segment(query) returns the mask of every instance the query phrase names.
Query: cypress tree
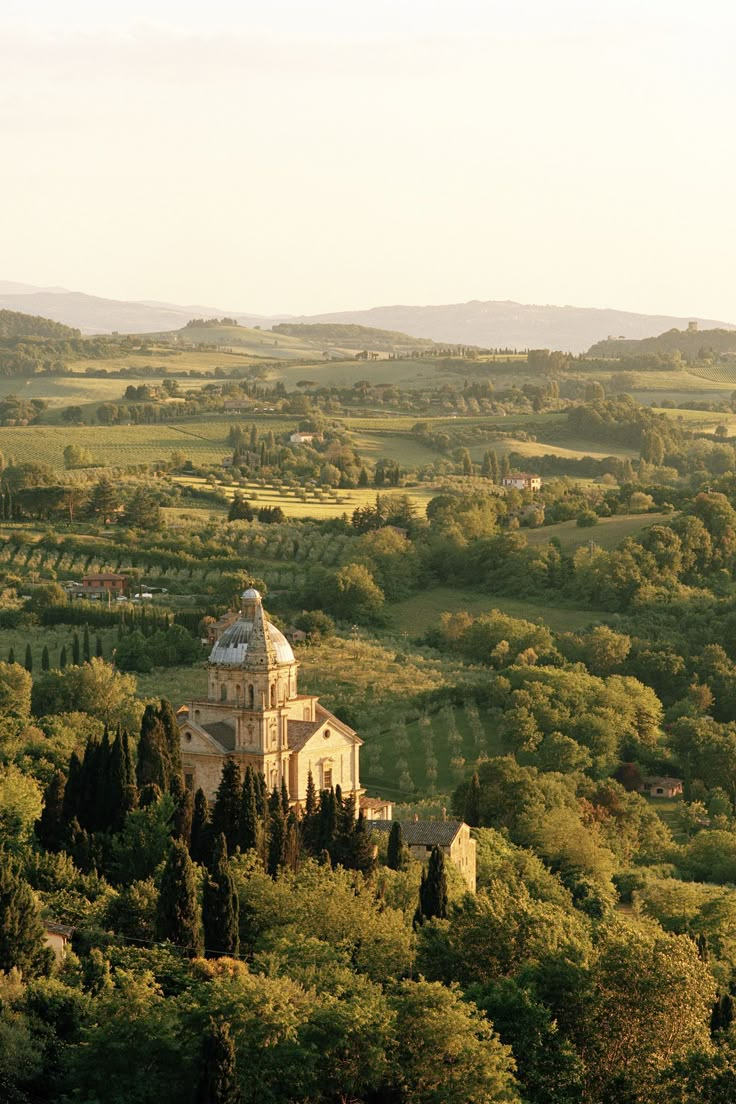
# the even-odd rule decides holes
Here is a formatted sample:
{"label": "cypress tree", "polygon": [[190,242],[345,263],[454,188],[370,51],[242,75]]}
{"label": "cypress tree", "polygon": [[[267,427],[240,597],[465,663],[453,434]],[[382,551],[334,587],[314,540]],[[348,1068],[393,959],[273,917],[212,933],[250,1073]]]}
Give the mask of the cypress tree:
{"label": "cypress tree", "polygon": [[203,916],[206,956],[214,958],[226,955],[237,956],[239,949],[239,905],[237,891],[227,855],[227,843],[225,837],[221,832],[215,839],[212,856],[203,890]]}
{"label": "cypress tree", "polygon": [[66,645],[63,645],[60,653],[59,660],[59,668],[64,669],[67,665],[67,652]]}
{"label": "cypress tree", "polygon": [[466,823],[472,827],[478,827],[480,822],[480,811],[481,789],[478,774],[476,770],[473,774],[466,793],[464,812],[464,819]]}
{"label": "cypress tree", "polygon": [[232,853],[238,845],[240,836],[240,817],[242,797],[242,785],[239,765],[234,759],[228,759],[224,764],[212,814],[212,824],[215,835],[224,834],[228,848],[228,853]]}
{"label": "cypress tree", "polygon": [[47,672],[50,668],[50,660],[49,653],[47,645],[44,645],[42,653],[42,657],[41,662],[42,671]]}
{"label": "cypress tree", "polygon": [[499,480],[499,475],[500,471],[498,458],[495,450],[491,450],[490,455],[490,473],[491,479],[494,484],[497,484]]}
{"label": "cypress tree", "polygon": [[258,817],[253,773],[249,765],[246,769],[242,792],[240,831],[240,846],[244,850],[256,849],[258,844]]}
{"label": "cypress tree", "polygon": [[286,824],[280,801],[277,800],[275,808],[270,808],[268,851],[267,871],[275,879],[278,875],[279,870],[284,863],[286,848]]}
{"label": "cypress tree", "polygon": [[375,846],[363,813],[361,812],[348,839],[347,856],[346,866],[350,869],[357,870],[366,875],[374,870],[376,861],[375,854]]}
{"label": "cypress tree", "polygon": [[314,816],[318,810],[318,801],[316,789],[313,778],[311,767],[308,771],[305,806],[305,814],[308,818]]}
{"label": "cypress tree", "polygon": [[387,850],[387,866],[394,870],[400,870],[403,864],[404,850],[403,832],[399,821],[394,821],[389,836]]}
{"label": "cypress tree", "polygon": [[126,748],[127,738],[118,730],[109,755],[109,764],[107,774],[106,797],[108,803],[107,820],[110,831],[117,832],[121,830],[127,814],[134,806],[137,793],[128,744]]}
{"label": "cypress tree", "polygon": [[447,889],[447,879],[444,853],[435,845],[431,853],[427,870],[423,868],[419,891],[419,901],[414,919],[415,927],[435,917],[442,919],[446,918],[448,898]]}
{"label": "cypress tree", "polygon": [[320,795],[319,815],[317,829],[317,846],[319,850],[329,850],[335,839],[337,828],[337,813],[335,792],[331,790],[323,790]]}
{"label": "cypress tree", "polygon": [[181,757],[181,742],[179,724],[169,699],[161,698],[158,716],[163,729],[168,756],[170,776],[183,776]]}
{"label": "cypress tree", "polygon": [[197,1093],[196,1104],[241,1104],[242,1099],[237,1080],[235,1047],[229,1031],[228,1022],[211,1019],[209,1028],[203,1039],[200,1067],[201,1071]]}
{"label": "cypress tree", "polygon": [[82,761],[79,780],[79,798],[77,808],[77,816],[81,828],[91,832],[95,829],[97,816],[97,795],[100,789],[98,768],[100,740],[93,736],[88,740]]}
{"label": "cypress tree", "polygon": [[103,646],[101,637],[98,635],[96,635],[95,642],[95,654],[97,658],[103,658]]}
{"label": "cypress tree", "polygon": [[265,776],[262,772],[254,773],[254,782],[257,810],[259,817],[264,817],[267,807],[267,801],[268,793],[266,783]]}
{"label": "cypress tree", "polygon": [[185,787],[178,797],[174,815],[173,835],[184,842],[185,846],[190,847],[193,821],[193,797],[191,791]]}
{"label": "cypress tree", "polygon": [[78,817],[80,802],[81,775],[82,765],[77,752],[73,751],[70,758],[69,768],[64,793],[62,809],[62,815],[65,825],[69,826],[74,819]]}
{"label": "cypress tree", "polygon": [[75,631],[73,638],[72,648],[73,666],[80,666],[80,646],[79,635]]}
{"label": "cypress tree", "polygon": [[15,657],[14,648],[11,646],[9,649],[7,662],[10,664],[15,664]]}
{"label": "cypress tree", "polygon": [[286,778],[282,777],[281,784],[281,791],[280,795],[281,799],[281,805],[282,811],[285,817],[288,817],[290,806],[288,792],[285,779]]}
{"label": "cypress tree", "polygon": [[286,822],[286,829],[284,851],[284,865],[296,873],[299,864],[300,850],[300,829],[298,820],[293,810],[288,815]]}
{"label": "cypress tree", "polygon": [[33,661],[32,650],[30,644],[26,644],[24,666],[29,673],[32,673],[33,669]]}
{"label": "cypress tree", "polygon": [[14,968],[20,970],[26,979],[49,972],[53,959],[53,953],[45,945],[45,932],[38,904],[28,884],[21,878],[18,870],[10,856],[0,853],[0,971],[8,972]]}
{"label": "cypress tree", "polygon": [[109,829],[118,812],[119,796],[115,791],[111,775],[111,754],[112,750],[108,728],[106,726],[95,756],[93,769],[94,775],[89,780],[85,780],[85,787],[88,791],[94,810],[89,821],[85,826],[92,831]]}
{"label": "cypress tree", "polygon": [[141,724],[140,737],[138,749],[137,782],[140,788],[150,784],[156,784],[162,792],[168,792],[170,779],[168,750],[165,733],[154,706],[149,704],[145,708]]}
{"label": "cypress tree", "polygon": [[40,843],[46,850],[54,852],[61,850],[63,842],[65,822],[63,813],[65,785],[66,781],[62,772],[56,771],[45,791],[43,809],[40,817],[35,826],[35,833]]}
{"label": "cypress tree", "polygon": [[173,840],[162,876],[156,919],[156,937],[161,940],[167,940],[182,948],[189,957],[195,957],[202,954],[203,946],[199,911],[197,903],[194,870],[188,851],[181,841]]}
{"label": "cypress tree", "polygon": [[85,664],[89,662],[91,658],[90,637],[88,625],[85,624],[83,634],[82,653]]}
{"label": "cypress tree", "polygon": [[199,863],[207,863],[211,850],[211,829],[209,805],[203,790],[199,788],[195,793],[191,834],[190,852],[193,861]]}

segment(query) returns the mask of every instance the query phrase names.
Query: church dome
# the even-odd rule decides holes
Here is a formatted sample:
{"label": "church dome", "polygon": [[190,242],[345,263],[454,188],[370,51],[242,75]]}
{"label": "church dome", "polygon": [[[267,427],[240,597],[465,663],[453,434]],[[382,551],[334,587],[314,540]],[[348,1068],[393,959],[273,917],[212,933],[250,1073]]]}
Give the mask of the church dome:
{"label": "church dome", "polygon": [[[254,618],[243,615],[226,629],[216,642],[209,656],[209,663],[218,665],[241,666],[245,660],[249,642],[254,628]],[[277,662],[281,664],[288,664],[296,661],[290,644],[281,632],[270,621],[264,620],[270,641],[274,648]],[[260,596],[257,591],[246,591],[243,596],[244,602],[250,600],[260,602]]]}

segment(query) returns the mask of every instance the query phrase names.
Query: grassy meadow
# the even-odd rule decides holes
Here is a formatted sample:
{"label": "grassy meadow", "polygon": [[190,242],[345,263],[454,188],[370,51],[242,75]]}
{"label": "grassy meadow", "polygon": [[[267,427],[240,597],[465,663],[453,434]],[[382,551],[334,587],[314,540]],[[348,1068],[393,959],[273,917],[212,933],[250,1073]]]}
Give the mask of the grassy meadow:
{"label": "grassy meadow", "polygon": [[502,597],[475,590],[444,587],[435,587],[392,604],[389,611],[391,629],[415,637],[420,635],[436,624],[442,613],[465,611],[477,616],[495,609],[514,617],[531,621],[542,620],[556,632],[576,631],[606,619],[606,613],[559,605],[549,605],[530,600]]}

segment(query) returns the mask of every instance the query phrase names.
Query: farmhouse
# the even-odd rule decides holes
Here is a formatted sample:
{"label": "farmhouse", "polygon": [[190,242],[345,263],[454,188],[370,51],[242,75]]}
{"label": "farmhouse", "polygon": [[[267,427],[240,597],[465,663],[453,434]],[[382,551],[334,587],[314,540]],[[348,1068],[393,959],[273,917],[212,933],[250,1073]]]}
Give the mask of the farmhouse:
{"label": "farmhouse", "polygon": [[[413,821],[400,821],[403,839],[412,857],[420,861],[428,860],[431,851],[436,846],[443,852],[448,860],[459,870],[471,891],[476,892],[476,841],[471,838],[469,826],[464,822],[453,820],[434,821],[417,819]],[[390,832],[393,824],[392,820],[377,820],[370,825],[372,830]]]}
{"label": "farmhouse", "polygon": [[537,475],[529,473],[512,473],[502,478],[502,486],[520,490],[540,491],[542,484],[542,479]]}
{"label": "farmhouse", "polygon": [[310,771],[317,790],[340,786],[344,797],[355,796],[357,806],[363,794],[359,778],[359,750],[362,742],[354,731],[320,704],[317,696],[298,693],[297,664],[291,646],[284,636],[265,616],[260,593],[251,587],[244,592],[238,617],[217,636],[209,657],[207,698],[190,700],[178,713],[183,767],[186,785],[194,791],[201,787],[209,799],[214,799],[225,760],[236,759],[243,772],[247,766],[263,774],[270,789],[285,782],[292,806],[304,807]]}
{"label": "farmhouse", "polygon": [[315,440],[321,440],[321,438],[318,434],[296,431],[289,436],[290,443],[301,444],[310,444]]}
{"label": "farmhouse", "polygon": [[642,779],[637,788],[639,792],[648,794],[654,797],[660,797],[671,798],[683,794],[683,784],[681,779],[670,777],[650,776]]}
{"label": "farmhouse", "polygon": [[88,574],[83,577],[81,588],[78,592],[81,596],[99,599],[110,595],[114,597],[124,594],[128,576],[111,572],[105,573]]}

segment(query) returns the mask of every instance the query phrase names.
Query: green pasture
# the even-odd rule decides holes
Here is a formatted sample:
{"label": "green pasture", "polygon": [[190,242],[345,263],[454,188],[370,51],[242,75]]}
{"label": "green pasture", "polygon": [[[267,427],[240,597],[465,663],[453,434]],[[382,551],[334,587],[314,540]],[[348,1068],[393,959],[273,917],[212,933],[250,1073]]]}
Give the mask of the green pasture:
{"label": "green pasture", "polygon": [[541,620],[556,632],[577,631],[605,619],[607,615],[603,612],[561,605],[551,605],[532,600],[501,597],[476,590],[445,587],[436,587],[392,604],[389,610],[389,623],[391,628],[411,636],[418,636],[436,624],[443,612],[457,612],[463,610],[475,615],[485,614],[494,609],[514,617],[531,621]]}
{"label": "green pasture", "polygon": [[627,536],[635,536],[644,529],[656,524],[667,524],[668,517],[673,515],[634,514],[601,518],[595,526],[588,528],[578,527],[575,520],[523,531],[531,545],[545,543],[554,538],[558,539],[564,551],[571,552],[580,547],[593,543],[606,550],[615,549]]}
{"label": "green pasture", "polygon": [[383,430],[373,432],[360,432],[352,435],[354,446],[360,455],[373,462],[381,458],[388,458],[395,461],[404,468],[418,468],[436,463],[441,457],[439,453],[423,443],[410,433],[388,433]]}
{"label": "green pasture", "polygon": [[[351,514],[356,508],[374,504],[377,492],[388,498],[408,496],[412,500],[419,515],[424,515],[428,501],[436,494],[436,488],[428,485],[412,488],[383,489],[379,492],[374,488],[360,488],[346,489],[289,487],[285,485],[265,484],[260,481],[240,480],[237,485],[218,485],[217,489],[232,498],[237,491],[245,496],[255,508],[266,506],[280,506],[288,518],[310,518],[321,519],[340,516],[344,513]],[[183,487],[208,487],[206,481],[197,477],[175,476],[174,481]],[[209,510],[209,504],[204,504],[203,508]]]}
{"label": "green pasture", "polygon": [[183,451],[186,457],[199,464],[220,462],[228,450],[224,444],[199,435],[187,434],[175,425],[133,426],[67,426],[35,425],[26,427],[0,427],[0,449],[7,462],[42,462],[60,471],[64,471],[63,450],[69,444],[76,444],[90,450],[96,467],[123,467],[151,463],[169,459],[173,451]]}

